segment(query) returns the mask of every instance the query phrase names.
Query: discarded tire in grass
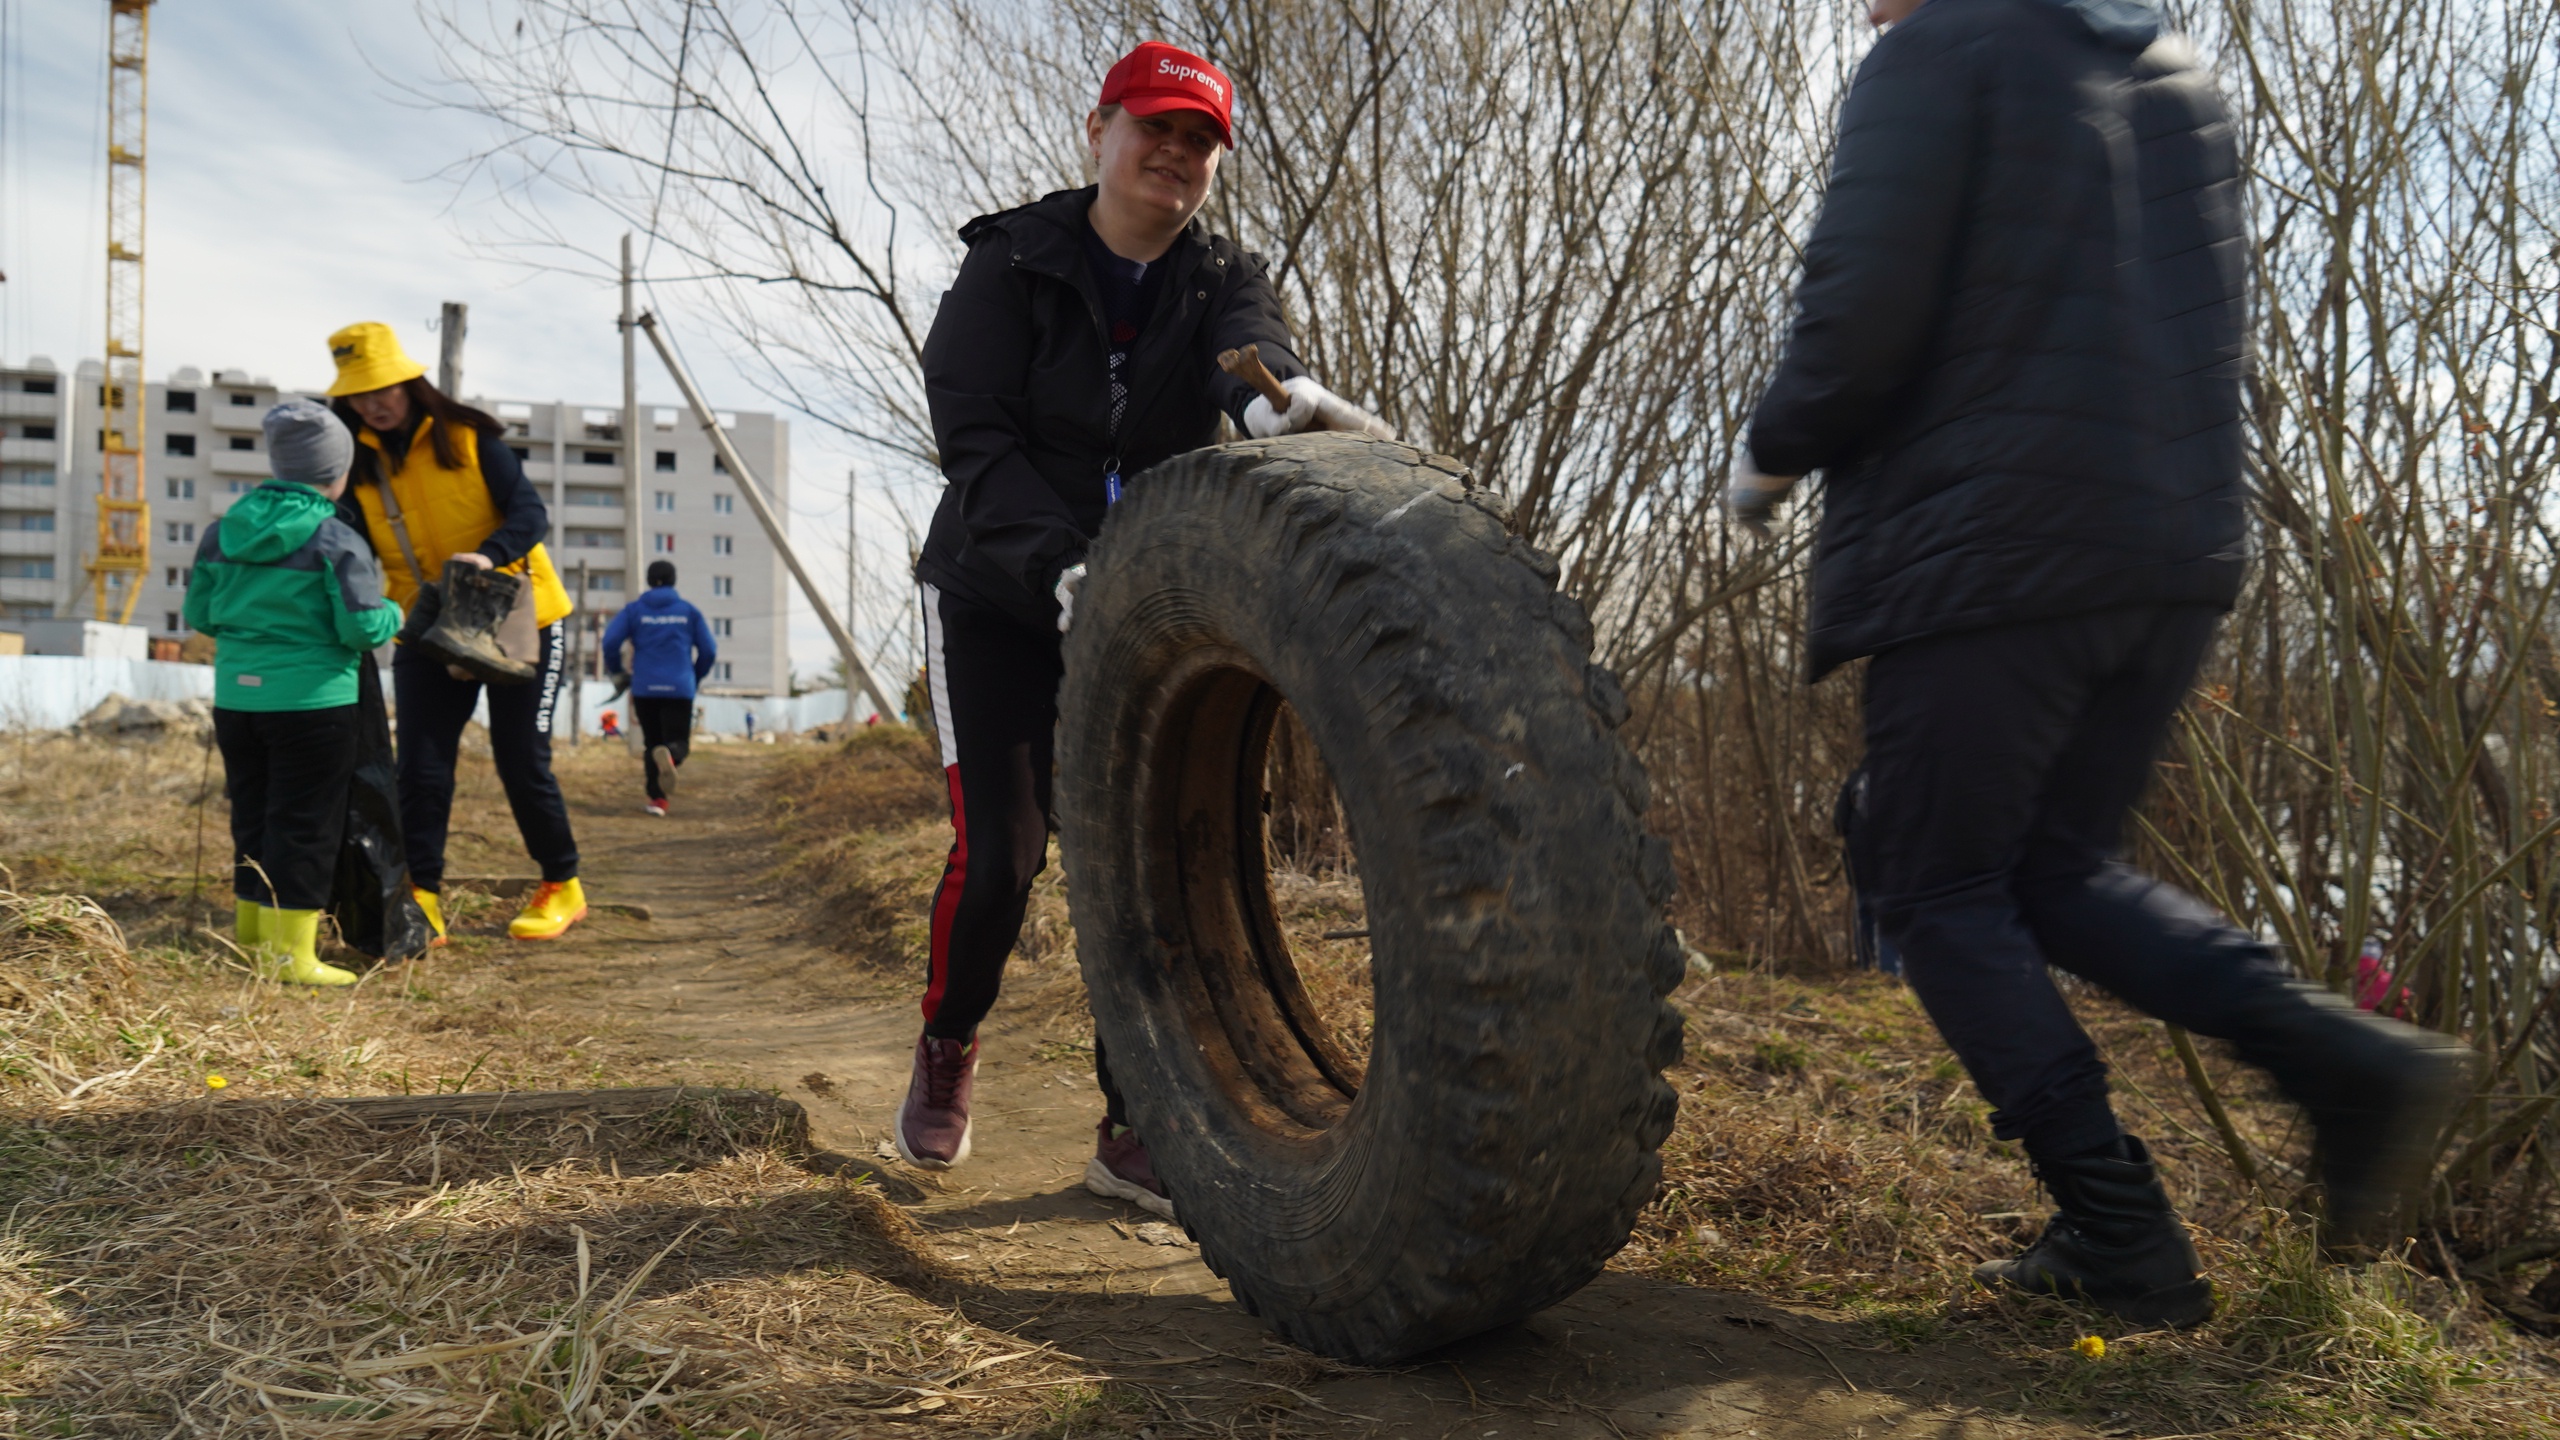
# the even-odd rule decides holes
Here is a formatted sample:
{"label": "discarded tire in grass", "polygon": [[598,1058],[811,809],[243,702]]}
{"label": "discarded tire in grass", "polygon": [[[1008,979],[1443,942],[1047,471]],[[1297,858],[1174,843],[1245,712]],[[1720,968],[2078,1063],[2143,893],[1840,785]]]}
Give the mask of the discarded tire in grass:
{"label": "discarded tire in grass", "polygon": [[[1589,663],[1590,624],[1578,603],[1554,591],[1555,563],[1505,531],[1496,500],[1466,488],[1462,466],[1400,445],[1321,434],[1200,450],[1134,480],[1096,543],[1068,645],[1059,748],[1061,831],[1081,963],[1111,1067],[1186,1227],[1244,1304],[1303,1347],[1363,1363],[1390,1362],[1520,1317],[1564,1297],[1597,1275],[1653,1192],[1676,1098],[1658,1073],[1680,1053],[1680,1020],[1660,999],[1681,977],[1681,948],[1661,917],[1672,884],[1667,852],[1640,829],[1647,782],[1614,733],[1628,704],[1613,675]],[[1314,1012],[1276,919],[1264,855],[1263,753],[1284,697],[1331,770],[1357,854],[1374,978],[1374,1024],[1364,1071]]]}

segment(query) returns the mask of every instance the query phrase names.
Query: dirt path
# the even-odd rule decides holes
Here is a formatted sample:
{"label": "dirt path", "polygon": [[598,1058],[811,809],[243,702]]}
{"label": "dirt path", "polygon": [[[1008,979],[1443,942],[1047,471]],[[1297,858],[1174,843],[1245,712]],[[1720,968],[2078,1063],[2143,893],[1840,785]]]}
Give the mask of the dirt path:
{"label": "dirt path", "polygon": [[1942,1344],[1894,1354],[1846,1318],[1613,1271],[1551,1311],[1390,1372],[1334,1366],[1271,1340],[1185,1244],[1139,1239],[1141,1212],[1088,1194],[1080,1182],[1099,1110],[1086,1055],[1061,1042],[1055,994],[1010,994],[983,1031],[973,1160],[940,1178],[879,1158],[918,1024],[912,995],[861,976],[804,936],[790,896],[773,893],[773,853],[754,783],[772,750],[731,745],[697,749],[672,821],[643,816],[633,768],[589,750],[564,767],[594,899],[650,906],[653,920],[601,915],[557,945],[524,952],[518,973],[553,1003],[584,1005],[645,1029],[704,1072],[776,1087],[808,1106],[819,1145],[872,1166],[970,1286],[960,1305],[974,1320],[1056,1346],[1118,1382],[1097,1411],[1074,1416],[1065,1433],[1142,1434],[1165,1419],[1188,1419],[1246,1433],[1480,1437],[1746,1436],[1870,1440],[2093,1433],[2019,1407],[2016,1375],[1969,1348]]}

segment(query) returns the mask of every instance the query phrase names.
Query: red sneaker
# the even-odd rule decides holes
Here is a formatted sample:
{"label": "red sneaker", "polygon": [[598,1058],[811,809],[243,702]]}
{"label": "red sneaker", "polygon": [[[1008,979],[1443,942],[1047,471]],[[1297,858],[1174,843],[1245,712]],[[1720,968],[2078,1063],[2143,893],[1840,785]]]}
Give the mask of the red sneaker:
{"label": "red sneaker", "polygon": [[1153,1169],[1146,1146],[1134,1131],[1124,1127],[1114,1136],[1112,1123],[1107,1117],[1097,1124],[1097,1150],[1085,1169],[1085,1185],[1091,1193],[1132,1203],[1168,1221],[1176,1220],[1174,1206]]}
{"label": "red sneaker", "polygon": [[894,1138],[895,1149],[907,1163],[926,1169],[948,1169],[968,1159],[971,1143],[970,1105],[978,1050],[974,1036],[968,1043],[926,1035],[918,1037],[908,1093],[898,1114]]}

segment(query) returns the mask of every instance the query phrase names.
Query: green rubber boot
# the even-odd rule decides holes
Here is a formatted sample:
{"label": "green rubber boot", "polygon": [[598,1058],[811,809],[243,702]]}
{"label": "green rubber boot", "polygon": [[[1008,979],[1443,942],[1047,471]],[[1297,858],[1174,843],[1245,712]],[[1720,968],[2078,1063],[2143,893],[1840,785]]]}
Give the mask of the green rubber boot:
{"label": "green rubber boot", "polygon": [[239,900],[235,902],[235,943],[244,954],[254,956],[261,942],[261,918],[266,908],[252,901]]}
{"label": "green rubber boot", "polygon": [[258,919],[260,973],[262,977],[284,983],[317,986],[344,986],[357,982],[356,973],[322,962],[317,956],[317,937],[322,912],[318,910],[290,910],[262,907],[264,912]]}

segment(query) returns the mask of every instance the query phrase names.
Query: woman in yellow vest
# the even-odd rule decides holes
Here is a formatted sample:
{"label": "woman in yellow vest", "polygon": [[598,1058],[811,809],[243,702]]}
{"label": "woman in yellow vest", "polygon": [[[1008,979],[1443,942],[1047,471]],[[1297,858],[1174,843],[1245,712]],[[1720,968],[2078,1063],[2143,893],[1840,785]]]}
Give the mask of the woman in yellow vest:
{"label": "woman in yellow vest", "polygon": [[[530,578],[540,639],[539,665],[532,683],[487,687],[488,723],[495,765],[529,855],[541,869],[542,885],[508,928],[516,939],[554,939],[586,914],[574,835],[550,759],[553,717],[563,680],[562,620],[573,607],[542,543],[548,529],[547,509],[493,417],[449,398],[424,379],[425,368],[405,355],[389,326],[368,322],[347,326],[329,338],[337,376],[329,391],[336,412],[358,439],[353,477],[341,505],[348,522],[368,537],[384,571],[386,593],[406,609],[452,558]],[[399,802],[411,879],[441,944],[445,929],[440,896],[460,739],[481,697],[482,683],[402,645],[393,662]]]}

